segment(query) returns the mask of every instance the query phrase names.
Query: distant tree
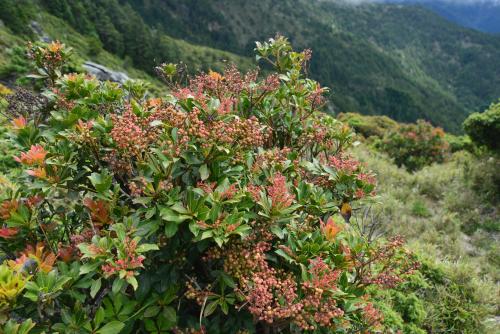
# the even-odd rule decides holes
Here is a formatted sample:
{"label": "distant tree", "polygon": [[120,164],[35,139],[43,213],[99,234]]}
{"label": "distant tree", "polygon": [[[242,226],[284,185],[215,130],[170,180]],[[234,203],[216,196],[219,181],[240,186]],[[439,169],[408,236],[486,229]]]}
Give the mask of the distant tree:
{"label": "distant tree", "polygon": [[477,145],[484,146],[493,151],[500,152],[500,101],[499,103],[493,104],[483,113],[473,113],[466,119],[463,125],[466,132]]}
{"label": "distant tree", "polygon": [[96,36],[91,36],[88,40],[88,50],[91,56],[97,56],[101,51],[103,47],[102,43],[98,37]]}
{"label": "distant tree", "polygon": [[13,33],[18,34],[26,35],[31,37],[33,35],[33,31],[30,29],[29,25],[32,14],[32,6],[30,2],[25,0],[2,0],[0,7],[0,18],[4,23]]}
{"label": "distant tree", "polygon": [[64,19],[68,21],[72,24],[75,24],[76,22],[73,15],[71,8],[68,1],[66,0],[43,0],[42,2],[45,7],[49,10],[49,12],[56,16]]}
{"label": "distant tree", "polygon": [[115,27],[112,22],[109,21],[107,17],[100,14],[95,24],[97,31],[105,49],[111,52],[123,57],[124,53],[124,48],[123,37],[120,33]]}

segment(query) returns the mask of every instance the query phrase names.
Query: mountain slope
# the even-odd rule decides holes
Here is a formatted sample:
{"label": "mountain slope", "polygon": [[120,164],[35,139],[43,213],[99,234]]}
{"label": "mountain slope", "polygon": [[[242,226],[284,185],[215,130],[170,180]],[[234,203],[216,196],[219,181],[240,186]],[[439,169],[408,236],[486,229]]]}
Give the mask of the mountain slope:
{"label": "mountain slope", "polygon": [[[424,118],[451,131],[460,131],[460,124],[470,112],[482,109],[500,96],[500,38],[462,28],[421,7],[385,4],[347,5],[339,1],[283,0],[279,1],[267,0],[252,1],[236,0],[107,0],[97,1],[40,0],[41,8],[66,21],[82,34],[98,40],[107,51],[126,59],[135,67],[150,72],[159,62],[183,60],[193,67],[193,72],[200,69],[220,70],[223,65],[222,58],[237,63],[244,68],[252,66],[249,60],[255,41],[273,36],[278,32],[288,36],[297,48],[312,48],[314,53],[310,71],[313,77],[332,89],[332,99],[336,111],[355,111],[367,114],[386,114],[400,121],[414,121],[419,118]],[[28,0],[21,3],[34,3]]]}
{"label": "mountain slope", "polygon": [[458,130],[459,124],[470,111],[482,109],[500,96],[500,38],[462,28],[421,7],[384,4],[346,5],[336,1],[318,1],[284,0],[280,2],[265,0],[251,2],[240,0],[222,1],[185,1],[181,3],[170,0],[157,1],[127,0],[150,25],[160,25],[167,33],[188,39],[194,42],[228,49],[233,52],[246,55],[250,52],[254,41],[265,38],[279,32],[289,36],[297,46],[312,48],[315,54],[311,70],[313,76],[334,90],[333,100],[341,111],[354,110],[368,114],[383,113],[400,120],[414,120],[419,117],[424,117],[451,130]]}

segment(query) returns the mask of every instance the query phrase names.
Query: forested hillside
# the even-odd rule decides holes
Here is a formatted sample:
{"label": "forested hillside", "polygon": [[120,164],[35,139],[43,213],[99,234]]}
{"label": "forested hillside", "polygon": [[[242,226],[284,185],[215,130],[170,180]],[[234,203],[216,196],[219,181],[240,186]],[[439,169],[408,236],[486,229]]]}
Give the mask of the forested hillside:
{"label": "forested hillside", "polygon": [[[452,131],[460,131],[460,125],[468,113],[484,109],[500,95],[500,38],[461,28],[422,8],[386,4],[351,6],[335,1],[286,0],[277,2],[268,0],[255,2],[241,1],[173,1],[109,0],[96,2],[59,0],[21,1],[4,0],[10,10],[4,10],[2,19],[17,33],[29,34],[25,24],[38,15],[37,6],[64,20],[85,36],[94,36],[96,43],[101,43],[106,50],[120,57],[129,59],[133,66],[151,73],[154,66],[164,61],[190,61],[199,65],[193,68],[208,69],[216,60],[225,59],[249,64],[246,59],[251,56],[255,41],[273,35],[278,32],[290,37],[293,43],[300,48],[310,47],[315,54],[309,70],[313,78],[332,88],[331,100],[336,111],[354,111],[366,114],[384,114],[403,121],[414,121],[419,118],[425,118]],[[177,47],[180,39],[191,43],[192,47],[182,49]],[[198,51],[201,45],[228,52]],[[12,22],[17,15],[18,22]]]}

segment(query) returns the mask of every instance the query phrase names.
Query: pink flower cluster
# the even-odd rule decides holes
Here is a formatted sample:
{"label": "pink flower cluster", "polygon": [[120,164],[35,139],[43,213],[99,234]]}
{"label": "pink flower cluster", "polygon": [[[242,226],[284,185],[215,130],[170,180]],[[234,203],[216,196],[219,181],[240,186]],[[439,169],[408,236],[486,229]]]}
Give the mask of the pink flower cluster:
{"label": "pink flower cluster", "polygon": [[338,289],[336,285],[341,272],[340,270],[333,270],[320,258],[311,261],[311,266],[309,270],[311,277],[310,281],[305,281],[303,284],[305,295],[302,302],[305,309],[310,311],[302,315],[304,318],[304,324],[310,324],[306,327],[302,326],[303,329],[315,330],[314,322],[325,327],[329,327],[333,324],[333,320],[344,315],[344,311],[338,307],[336,301],[329,294],[330,291]]}
{"label": "pink flower cluster", "polygon": [[312,107],[313,108],[318,108],[320,107],[324,104],[326,100],[324,95],[325,93],[325,89],[323,88],[318,84],[318,86],[307,98],[307,99]]}
{"label": "pink flower cluster", "polygon": [[243,92],[257,96],[259,92],[265,92],[272,91],[278,88],[280,83],[278,78],[275,74],[268,77],[261,82],[257,84],[258,71],[251,71],[243,75],[239,72],[235,65],[230,65],[224,70],[223,74],[211,71],[208,73],[200,74],[190,81],[190,91],[194,92],[198,99],[201,94],[208,94],[217,97],[221,101],[229,97],[239,97]]}
{"label": "pink flower cluster", "polygon": [[287,208],[292,205],[295,199],[295,196],[289,192],[286,182],[286,177],[280,173],[276,173],[272,179],[272,184],[266,187],[267,193],[271,200],[273,208],[280,210],[281,209]]}
{"label": "pink flower cluster", "polygon": [[111,132],[111,136],[115,144],[122,152],[126,152],[130,154],[130,156],[139,157],[148,147],[148,145],[152,138],[148,136],[147,130],[143,128],[142,124],[143,122],[130,110],[128,110],[121,116],[112,115],[113,124],[113,128]]}
{"label": "pink flower cluster", "polygon": [[320,258],[316,259],[311,261],[311,268],[308,270],[312,277],[311,280],[304,283],[304,286],[310,288],[317,288],[325,290],[329,289],[332,290],[337,290],[336,284],[338,279],[341,272],[340,270],[333,270]]}
{"label": "pink flower cluster", "polygon": [[214,189],[216,188],[217,184],[218,183],[214,182],[209,183],[200,181],[200,182],[197,183],[197,188],[199,188],[203,190],[206,194],[210,194],[213,193]]}
{"label": "pink flower cluster", "polygon": [[[224,144],[231,147],[248,148],[264,146],[263,145],[268,136],[267,132],[254,116],[248,119],[241,119],[238,117],[234,117],[228,120],[223,120],[215,118],[211,120],[203,120],[204,117],[202,111],[198,108],[193,108],[192,112],[186,113],[175,111],[171,114],[174,116],[169,119],[170,126],[178,128],[177,134],[179,138],[176,144],[178,148],[175,153],[178,155],[182,149],[184,149],[189,142],[197,142],[202,147],[207,149],[215,145]],[[173,145],[175,143],[166,143]]]}
{"label": "pink flower cluster", "polygon": [[337,305],[335,299],[331,297],[330,292],[337,289],[336,284],[341,271],[331,269],[320,259],[313,261],[310,271],[311,279],[302,284],[302,297],[299,297],[299,288],[293,277],[270,266],[266,259],[266,254],[271,248],[270,242],[260,241],[264,236],[252,235],[244,242],[232,245],[223,252],[219,249],[212,250],[204,260],[224,259],[224,271],[238,279],[239,285],[238,291],[245,296],[245,304],[250,312],[255,316],[256,320],[271,324],[293,323],[304,330],[314,330],[318,326],[331,327],[335,318],[341,317],[344,313]]}
{"label": "pink flower cluster", "polygon": [[369,327],[375,328],[380,327],[382,322],[384,319],[383,314],[378,310],[374,307],[372,303],[367,303],[363,308],[362,316]]}
{"label": "pink flower cluster", "polygon": [[[342,142],[339,137],[347,136],[349,132],[349,128],[344,126],[340,127],[335,127],[331,125],[325,124],[325,120],[320,116],[318,116],[313,119],[312,126],[307,127],[303,133],[300,136],[298,140],[298,144],[303,151],[307,148],[311,150],[313,154],[318,154],[326,152],[338,152],[342,150]],[[310,114],[303,117],[310,117]]]}
{"label": "pink flower cluster", "polygon": [[285,319],[294,318],[301,312],[302,306],[300,303],[295,303],[297,296],[297,289],[296,284],[291,276],[279,278],[276,271],[272,268],[267,268],[267,270],[254,273],[247,284],[247,290],[249,290],[246,296],[246,301],[248,304],[248,309],[258,320],[271,324],[280,320]]}
{"label": "pink flower cluster", "polygon": [[261,194],[262,188],[263,187],[252,184],[248,184],[250,185],[247,185],[247,191],[255,202],[257,202],[261,200]]}
{"label": "pink flower cluster", "polygon": [[375,185],[376,183],[376,179],[374,175],[365,173],[359,173],[357,176],[357,178],[358,180],[371,185]]}
{"label": "pink flower cluster", "polygon": [[328,165],[335,168],[337,171],[342,172],[349,175],[357,171],[360,165],[358,161],[347,157],[339,156],[333,156],[328,159]]}
{"label": "pink flower cluster", "polygon": [[238,191],[238,186],[235,182],[234,184],[231,184],[226,190],[221,193],[221,199],[224,200],[229,200],[233,198],[236,194]]}

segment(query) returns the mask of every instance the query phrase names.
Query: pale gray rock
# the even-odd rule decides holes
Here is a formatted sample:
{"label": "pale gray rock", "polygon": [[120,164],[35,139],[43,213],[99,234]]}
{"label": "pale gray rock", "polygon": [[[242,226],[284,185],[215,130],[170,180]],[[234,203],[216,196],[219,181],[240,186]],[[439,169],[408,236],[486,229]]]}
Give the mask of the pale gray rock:
{"label": "pale gray rock", "polygon": [[126,82],[126,81],[130,79],[126,73],[112,70],[100,64],[95,63],[90,61],[86,61],[83,65],[83,67],[88,74],[94,75],[98,79],[102,81],[110,81],[117,82],[122,84]]}
{"label": "pale gray rock", "polygon": [[39,40],[45,43],[49,43],[53,40],[43,31],[43,29],[40,24],[36,21],[31,21],[30,26],[31,28],[34,32],[39,38]]}

